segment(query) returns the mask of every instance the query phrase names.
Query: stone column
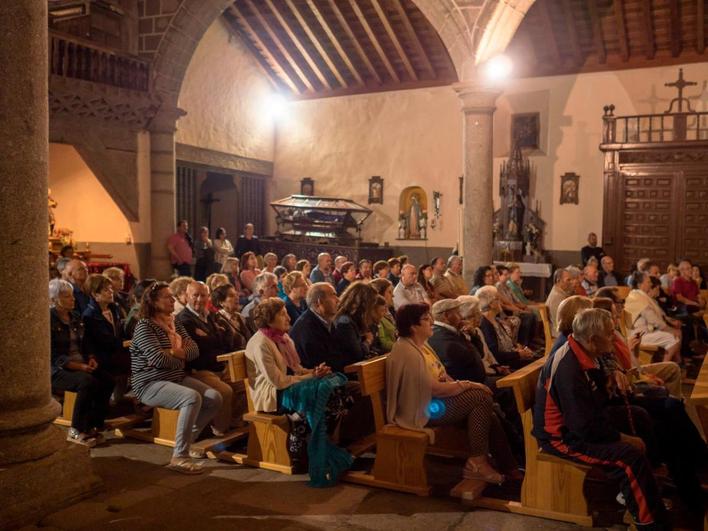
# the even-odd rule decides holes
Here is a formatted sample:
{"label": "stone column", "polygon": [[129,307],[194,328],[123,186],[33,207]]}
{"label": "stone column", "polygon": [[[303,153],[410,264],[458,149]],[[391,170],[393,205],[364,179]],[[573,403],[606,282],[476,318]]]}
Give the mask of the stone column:
{"label": "stone column", "polygon": [[473,271],[478,267],[492,262],[493,240],[493,159],[492,146],[493,116],[495,101],[501,92],[476,84],[460,83],[453,86],[461,102],[463,117],[463,152],[464,174],[462,240],[460,244],[460,253],[464,258],[464,278],[471,287]]}
{"label": "stone column", "polygon": [[0,86],[0,114],[4,118],[0,132],[0,225],[8,236],[6,243],[0,247],[0,290],[4,299],[0,308],[0,501],[0,526],[14,527],[37,520],[47,513],[87,495],[98,485],[98,478],[93,474],[88,450],[65,441],[65,433],[51,423],[59,415],[60,407],[51,397],[49,339],[47,238],[48,230],[47,199],[48,143],[47,3],[35,0],[17,0],[0,3],[0,69],[3,73],[3,82]]}

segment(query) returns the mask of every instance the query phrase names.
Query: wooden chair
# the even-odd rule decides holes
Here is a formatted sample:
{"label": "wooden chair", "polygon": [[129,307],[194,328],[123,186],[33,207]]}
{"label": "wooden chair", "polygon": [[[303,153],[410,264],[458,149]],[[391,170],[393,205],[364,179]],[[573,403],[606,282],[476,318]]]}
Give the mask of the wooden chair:
{"label": "wooden chair", "polygon": [[[114,431],[118,437],[129,437],[157,444],[173,447],[175,446],[175,436],[179,414],[179,410],[155,407],[150,428],[138,428],[121,426]],[[222,437],[216,437],[204,439],[191,445],[191,449],[202,450],[210,457],[215,457],[214,448],[227,446],[236,440],[246,436],[247,432],[246,428],[238,428],[227,433]],[[220,361],[223,356],[216,358]]]}
{"label": "wooden chair", "polygon": [[245,387],[249,412],[244,415],[244,420],[249,421],[247,454],[228,452],[218,452],[215,456],[221,459],[258,468],[267,469],[289,475],[293,473],[292,464],[287,449],[287,439],[290,427],[288,418],[284,415],[278,415],[255,411],[251,396],[247,377],[245,352],[244,350],[218,356],[217,360],[226,363],[229,378],[232,383],[243,382]]}
{"label": "wooden chair", "polygon": [[554,338],[552,332],[551,324],[548,311],[548,307],[544,304],[539,304],[535,307],[537,308],[542,322],[545,340],[545,344],[544,355],[547,356],[550,354],[554,342]]}
{"label": "wooden chair", "polygon": [[570,522],[586,526],[593,526],[593,519],[583,492],[583,484],[590,467],[574,463],[540,451],[536,439],[531,433],[533,425],[532,410],[535,398],[536,386],[540,372],[546,360],[540,359],[497,381],[497,385],[502,388],[512,388],[519,413],[522,419],[526,459],[526,469],[521,494],[521,502],[507,502],[504,509],[511,512]]}
{"label": "wooden chair", "polygon": [[[387,424],[382,395],[385,391],[386,381],[385,355],[354,364],[346,368],[345,372],[356,372],[363,396],[368,396],[371,400],[376,430],[376,455],[373,469],[369,471],[352,471],[343,476],[344,481],[426,496],[430,494],[431,488],[428,482],[425,460],[426,454],[465,458],[469,455],[467,436],[464,430],[451,426],[435,427],[435,445],[430,445],[428,436],[425,432],[407,429],[391,424]],[[480,495],[487,485],[480,480],[476,494]],[[485,506],[493,506],[496,500],[488,500]],[[501,506],[504,501],[498,501]]]}

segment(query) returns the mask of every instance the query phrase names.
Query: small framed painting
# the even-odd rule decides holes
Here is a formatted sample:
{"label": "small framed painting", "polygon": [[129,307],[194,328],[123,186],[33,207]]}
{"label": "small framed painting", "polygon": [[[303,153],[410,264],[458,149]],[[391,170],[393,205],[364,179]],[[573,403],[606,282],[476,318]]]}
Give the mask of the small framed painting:
{"label": "small framed painting", "polygon": [[560,204],[579,204],[579,175],[572,173],[565,173],[561,178]]}
{"label": "small framed painting", "polygon": [[384,184],[383,179],[379,176],[372,176],[369,180],[369,191],[368,204],[383,204],[383,188]]}
{"label": "small framed painting", "polygon": [[522,149],[534,150],[539,149],[540,141],[540,113],[520,113],[518,114],[512,114],[511,133],[511,142],[512,148],[516,145]]}
{"label": "small framed painting", "polygon": [[301,195],[314,196],[314,180],[310,178],[303,178],[301,181],[301,192],[300,190]]}

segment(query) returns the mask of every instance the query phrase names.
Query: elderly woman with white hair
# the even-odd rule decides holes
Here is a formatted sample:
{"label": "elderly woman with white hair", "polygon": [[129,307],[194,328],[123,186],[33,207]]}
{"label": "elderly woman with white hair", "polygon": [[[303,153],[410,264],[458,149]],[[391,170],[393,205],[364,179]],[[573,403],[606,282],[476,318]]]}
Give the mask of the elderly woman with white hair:
{"label": "elderly woman with white hair", "polygon": [[502,324],[500,316],[502,310],[496,286],[487,285],[479,288],[476,293],[479,300],[479,305],[482,316],[480,327],[487,346],[496,360],[514,370],[528,364],[534,357],[534,352],[527,347],[517,344]]}
{"label": "elderly woman with white hair", "polygon": [[59,279],[53,279],[49,283],[51,346],[51,379],[52,389],[59,392],[70,391],[77,393],[70,429],[66,440],[85,446],[92,447],[104,440],[100,433],[103,429],[114,384],[113,378],[98,362],[93,355],[89,355],[84,343],[84,329],[80,317],[75,311],[75,302],[72,283]]}
{"label": "elderly woman with white hair", "polygon": [[510,373],[509,368],[499,363],[494,356],[487,345],[480,327],[483,316],[480,309],[480,302],[478,296],[466,295],[462,295],[456,299],[461,303],[460,312],[463,322],[462,321],[461,331],[465,336],[475,347],[481,353],[482,361],[485,367],[485,371],[488,377],[499,376],[503,376]]}

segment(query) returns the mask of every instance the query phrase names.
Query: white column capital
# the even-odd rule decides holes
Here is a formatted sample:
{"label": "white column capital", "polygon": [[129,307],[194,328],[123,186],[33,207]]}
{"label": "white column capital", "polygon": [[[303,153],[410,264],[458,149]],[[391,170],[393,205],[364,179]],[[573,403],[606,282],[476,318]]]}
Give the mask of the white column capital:
{"label": "white column capital", "polygon": [[496,108],[495,105],[497,98],[501,95],[501,91],[497,89],[477,83],[467,82],[452,84],[452,89],[456,92],[461,102],[462,110],[465,114],[474,113],[492,114]]}

